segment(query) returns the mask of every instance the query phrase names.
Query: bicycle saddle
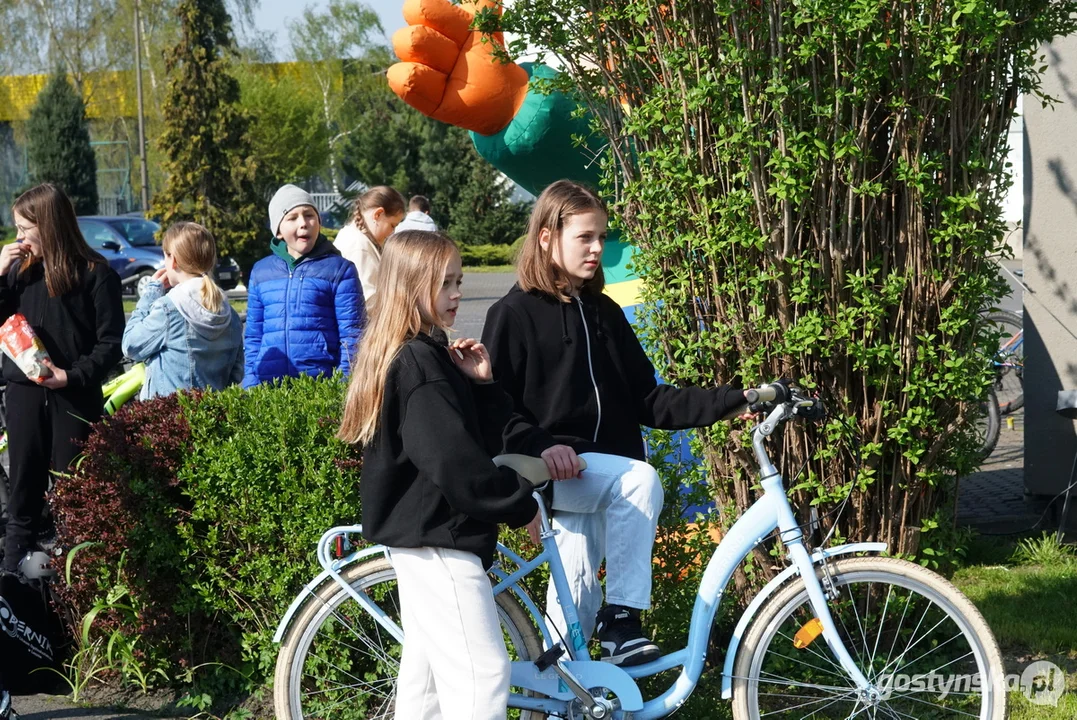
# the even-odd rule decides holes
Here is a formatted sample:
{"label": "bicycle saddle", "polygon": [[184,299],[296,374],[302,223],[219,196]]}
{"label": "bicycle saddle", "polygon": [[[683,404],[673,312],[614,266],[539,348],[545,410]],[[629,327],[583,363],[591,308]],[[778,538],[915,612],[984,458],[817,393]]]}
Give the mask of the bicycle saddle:
{"label": "bicycle saddle", "polygon": [[[533,456],[518,454],[503,454],[493,458],[494,465],[501,467],[508,467],[512,469],[534,486],[538,487],[550,481],[550,475],[544,460]],[[580,467],[581,471],[586,469],[586,463],[583,459],[579,458]]]}

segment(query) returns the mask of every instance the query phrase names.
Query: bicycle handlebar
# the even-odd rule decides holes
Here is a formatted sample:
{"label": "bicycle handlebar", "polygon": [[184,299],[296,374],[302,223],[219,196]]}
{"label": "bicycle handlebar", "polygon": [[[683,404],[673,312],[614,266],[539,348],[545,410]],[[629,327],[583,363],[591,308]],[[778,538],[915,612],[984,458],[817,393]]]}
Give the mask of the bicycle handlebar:
{"label": "bicycle handlebar", "polygon": [[752,410],[761,410],[778,405],[790,405],[789,414],[785,415],[783,419],[795,416],[808,420],[822,420],[826,415],[824,406],[819,398],[811,397],[792,387],[785,381],[770,383],[761,387],[745,390],[745,398]]}
{"label": "bicycle handlebar", "polygon": [[763,386],[759,388],[748,389],[745,393],[745,397],[750,406],[760,402],[772,402],[781,403],[788,402],[791,398],[789,388],[784,384],[775,382]]}

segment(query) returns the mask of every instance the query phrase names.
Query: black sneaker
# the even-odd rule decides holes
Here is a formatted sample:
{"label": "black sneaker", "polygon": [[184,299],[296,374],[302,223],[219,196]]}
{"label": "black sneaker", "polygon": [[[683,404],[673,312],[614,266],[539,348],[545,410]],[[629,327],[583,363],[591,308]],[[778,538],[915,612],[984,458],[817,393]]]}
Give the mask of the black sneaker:
{"label": "black sneaker", "polygon": [[659,658],[661,654],[660,648],[643,634],[639,610],[618,605],[607,605],[600,610],[597,616],[597,630],[601,646],[601,660],[620,666],[632,666],[642,664]]}

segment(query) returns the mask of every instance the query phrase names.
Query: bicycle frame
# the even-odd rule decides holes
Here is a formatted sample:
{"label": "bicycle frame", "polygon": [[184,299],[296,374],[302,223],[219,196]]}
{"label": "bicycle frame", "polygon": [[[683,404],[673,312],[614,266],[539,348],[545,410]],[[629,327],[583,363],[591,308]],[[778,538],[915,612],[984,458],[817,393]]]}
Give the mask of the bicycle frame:
{"label": "bicycle frame", "polygon": [[[1023,346],[1023,330],[1016,333],[1000,347],[994,358],[1002,357],[1006,357],[1014,353]],[[1001,361],[997,359],[993,360],[995,367],[1006,367],[1023,368],[1023,364]]]}
{"label": "bicycle frame", "polygon": [[[763,495],[741,516],[717,546],[705,570],[696,595],[686,646],[647,664],[625,668],[590,659],[561,559],[555,545],[555,536],[542,502],[541,553],[527,561],[500,544],[497,549],[517,567],[510,573],[497,564],[491,571],[498,580],[493,593],[512,592],[529,612],[547,647],[554,644],[542,612],[518,583],[541,564],[548,562],[568,629],[567,650],[569,658],[561,663],[585,688],[606,687],[617,696],[621,709],[613,717],[647,720],[668,716],[687,700],[703,672],[714,617],[729,579],[746,557],[776,529],[792,563],[780,577],[786,579],[798,573],[803,579],[812,609],[823,626],[822,638],[862,695],[878,692],[856,665],[843,643],[827,606],[826,593],[813,566],[831,556],[853,552],[880,552],[886,545],[866,543],[818,551],[813,558],[808,552],[779,474],[765,450],[764,442],[793,411],[788,405],[778,405],[753,433],[753,447],[760,469]],[[529,697],[515,693],[510,696],[509,707],[564,715],[575,696],[551,668],[542,673],[531,660],[512,663],[512,685],[547,697]],[[318,557],[325,571],[306,587],[311,593],[328,577],[332,577],[381,625],[402,642],[403,632],[365,594],[348,586],[339,575],[339,569],[360,559],[385,552],[383,547],[364,548],[341,560],[331,561],[328,546],[340,532],[358,532],[360,525],[330,529],[319,542]],[[679,667],[681,672],[664,694],[644,703],[635,680]],[[781,583],[772,582],[748,609],[729,648],[735,654],[740,634],[764,598]],[[279,642],[306,595],[301,592],[279,626],[275,639]],[[726,657],[724,686],[729,687],[733,657]]]}

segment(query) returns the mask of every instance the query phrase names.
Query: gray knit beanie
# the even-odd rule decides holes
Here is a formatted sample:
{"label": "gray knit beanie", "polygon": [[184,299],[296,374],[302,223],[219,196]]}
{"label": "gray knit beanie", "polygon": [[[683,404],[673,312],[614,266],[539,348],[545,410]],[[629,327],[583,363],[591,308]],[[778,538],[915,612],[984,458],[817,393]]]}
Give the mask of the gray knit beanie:
{"label": "gray knit beanie", "polygon": [[294,184],[285,184],[275,193],[269,204],[269,214],[270,228],[273,236],[277,237],[280,224],[285,216],[292,210],[301,206],[310,206],[316,208],[313,197],[306,191]]}

